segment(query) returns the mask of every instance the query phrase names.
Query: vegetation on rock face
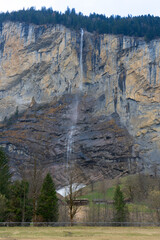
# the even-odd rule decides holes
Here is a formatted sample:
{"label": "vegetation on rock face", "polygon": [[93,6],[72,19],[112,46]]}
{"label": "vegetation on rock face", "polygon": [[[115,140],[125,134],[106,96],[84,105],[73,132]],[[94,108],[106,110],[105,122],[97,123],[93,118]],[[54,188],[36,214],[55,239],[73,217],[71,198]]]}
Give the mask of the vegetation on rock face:
{"label": "vegetation on rock face", "polygon": [[0,14],[0,21],[1,25],[4,21],[9,21],[31,23],[39,25],[46,24],[61,24],[67,27],[77,30],[83,28],[90,32],[96,32],[100,34],[121,34],[131,36],[140,37],[144,37],[148,41],[158,37],[160,37],[160,30],[159,26],[160,22],[160,17],[155,17],[151,15],[138,16],[134,17],[130,15],[127,17],[114,16],[106,17],[105,15],[93,13],[88,16],[85,16],[81,13],[76,13],[75,9],[70,10],[69,8],[63,13],[55,11],[51,8],[47,9],[43,6],[41,10],[36,10],[32,6],[30,9],[24,10],[24,9],[16,12],[14,11],[10,13],[9,12]]}

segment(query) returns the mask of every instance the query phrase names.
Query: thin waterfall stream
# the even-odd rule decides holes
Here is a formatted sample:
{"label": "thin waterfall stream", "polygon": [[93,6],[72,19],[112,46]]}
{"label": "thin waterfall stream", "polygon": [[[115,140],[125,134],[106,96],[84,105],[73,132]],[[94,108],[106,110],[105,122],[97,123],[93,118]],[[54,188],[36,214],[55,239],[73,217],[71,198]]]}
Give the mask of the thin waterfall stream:
{"label": "thin waterfall stream", "polygon": [[81,30],[80,47],[80,82],[78,87],[78,91],[75,97],[75,102],[73,107],[72,121],[72,125],[69,132],[68,136],[67,147],[67,153],[66,168],[68,168],[71,159],[73,143],[74,134],[76,130],[76,126],[78,117],[78,109],[80,98],[79,100],[79,95],[82,91],[83,85],[83,38],[84,32],[82,28]]}
{"label": "thin waterfall stream", "polygon": [[81,37],[80,52],[80,86],[79,87],[80,91],[82,91],[83,81],[83,36],[84,32],[82,28],[81,31]]}

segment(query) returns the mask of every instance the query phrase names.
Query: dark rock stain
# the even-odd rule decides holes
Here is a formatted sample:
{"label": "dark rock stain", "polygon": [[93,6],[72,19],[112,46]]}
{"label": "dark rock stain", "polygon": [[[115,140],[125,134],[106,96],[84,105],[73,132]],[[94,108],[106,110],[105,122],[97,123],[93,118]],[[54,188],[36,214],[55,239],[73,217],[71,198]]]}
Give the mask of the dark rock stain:
{"label": "dark rock stain", "polygon": [[24,35],[23,35],[26,40],[27,40],[29,32],[29,24],[25,23],[23,23],[22,27],[21,32],[24,32]]}
{"label": "dark rock stain", "polygon": [[117,87],[115,87],[114,94],[114,109],[116,113],[117,111],[117,93],[118,95],[117,91]]}
{"label": "dark rock stain", "polygon": [[0,44],[0,50],[2,54],[3,55],[5,44],[5,40],[3,40]]}
{"label": "dark rock stain", "polygon": [[126,88],[126,70],[123,65],[122,63],[120,66],[120,72],[118,80],[118,84],[120,91],[121,89],[122,94],[125,92]]}

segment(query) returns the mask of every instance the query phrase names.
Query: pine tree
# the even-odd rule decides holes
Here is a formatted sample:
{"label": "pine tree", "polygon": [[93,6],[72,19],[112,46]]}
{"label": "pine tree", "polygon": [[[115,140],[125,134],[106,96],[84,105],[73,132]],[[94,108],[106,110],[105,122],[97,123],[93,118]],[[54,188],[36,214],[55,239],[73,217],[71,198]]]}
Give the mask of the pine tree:
{"label": "pine tree", "polygon": [[5,196],[1,194],[0,195],[0,222],[2,222],[6,221],[7,213],[7,200]]}
{"label": "pine tree", "polygon": [[42,187],[41,192],[39,197],[38,204],[37,214],[43,218],[43,221],[48,222],[56,222],[58,219],[58,200],[56,194],[55,186],[53,181],[51,175],[48,173],[45,178]]}
{"label": "pine tree", "polygon": [[8,159],[2,148],[0,148],[0,194],[7,196],[8,196],[9,191],[9,187],[11,176],[9,169],[8,160]]}
{"label": "pine tree", "polygon": [[119,185],[117,185],[114,195],[114,212],[115,210],[114,217],[114,221],[117,222],[124,222],[126,221],[128,212],[127,209],[124,199],[123,192],[121,190]]}
{"label": "pine tree", "polygon": [[27,222],[31,221],[32,217],[32,206],[31,201],[28,197],[29,187],[29,185],[27,181],[21,180],[23,181],[15,181],[14,184],[11,185],[10,190],[9,209],[8,209],[10,217],[10,220],[17,222]]}

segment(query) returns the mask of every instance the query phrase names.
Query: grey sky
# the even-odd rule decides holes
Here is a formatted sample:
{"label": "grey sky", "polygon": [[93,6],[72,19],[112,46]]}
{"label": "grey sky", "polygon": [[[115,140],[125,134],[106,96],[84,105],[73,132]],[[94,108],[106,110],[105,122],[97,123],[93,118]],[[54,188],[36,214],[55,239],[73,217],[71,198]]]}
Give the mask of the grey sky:
{"label": "grey sky", "polygon": [[128,14],[132,14],[133,16],[137,15],[152,14],[156,16],[160,16],[160,0],[2,0],[0,4],[0,12],[5,11],[3,12],[9,11],[16,10],[24,8],[28,8],[32,6],[35,6],[37,10],[43,6],[50,7],[54,8],[52,9],[64,12],[66,9],[68,5],[70,8],[75,8],[77,12],[81,12],[86,15],[87,15],[94,12],[101,14],[105,14],[106,16],[115,15],[127,16]]}

